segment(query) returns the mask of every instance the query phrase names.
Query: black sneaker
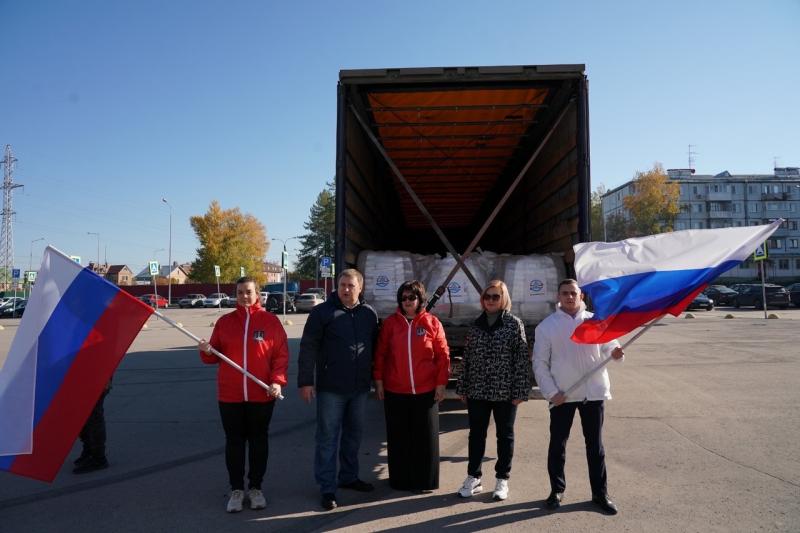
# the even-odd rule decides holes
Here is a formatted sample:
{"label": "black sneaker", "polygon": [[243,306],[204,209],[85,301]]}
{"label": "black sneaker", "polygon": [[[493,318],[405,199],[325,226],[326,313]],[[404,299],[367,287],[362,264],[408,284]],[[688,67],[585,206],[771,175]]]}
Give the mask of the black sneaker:
{"label": "black sneaker", "polygon": [[560,507],[563,496],[563,492],[552,491],[546,500],[545,503],[546,508],[550,510],[554,510]]}
{"label": "black sneaker", "polygon": [[98,457],[91,457],[81,464],[77,466],[73,469],[73,474],[82,474],[100,470],[108,468],[109,464],[106,457],[96,458]]}
{"label": "black sneaker", "polygon": [[323,493],[321,499],[321,504],[324,510],[332,510],[337,508],[337,503],[335,498],[335,494],[329,493]]}
{"label": "black sneaker", "polygon": [[347,484],[340,484],[339,487],[342,488],[353,490],[360,492],[372,492],[375,486],[370,483],[365,482],[359,479],[357,479]]}

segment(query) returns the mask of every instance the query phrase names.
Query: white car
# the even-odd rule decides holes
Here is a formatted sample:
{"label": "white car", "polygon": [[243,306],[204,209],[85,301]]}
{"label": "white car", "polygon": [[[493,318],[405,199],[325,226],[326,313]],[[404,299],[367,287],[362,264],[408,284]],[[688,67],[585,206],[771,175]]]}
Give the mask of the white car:
{"label": "white car", "polygon": [[315,293],[304,293],[295,298],[295,307],[297,312],[310,312],[312,308],[324,302],[324,299],[319,295]]}
{"label": "white car", "polygon": [[184,308],[203,307],[204,301],[206,297],[202,294],[189,294],[182,298],[179,302],[179,307]]}
{"label": "white car", "polygon": [[205,308],[222,307],[226,307],[229,298],[227,294],[223,293],[212,293],[203,301],[203,305]]}

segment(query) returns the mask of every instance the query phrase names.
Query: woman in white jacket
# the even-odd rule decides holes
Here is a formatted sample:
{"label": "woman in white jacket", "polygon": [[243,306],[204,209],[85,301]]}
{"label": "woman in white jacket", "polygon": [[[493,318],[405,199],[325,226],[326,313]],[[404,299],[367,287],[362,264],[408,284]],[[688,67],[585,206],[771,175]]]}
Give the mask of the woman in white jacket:
{"label": "woman in white jacket", "polygon": [[548,471],[552,490],[545,505],[551,510],[559,507],[566,485],[564,470],[567,442],[576,409],[580,413],[583,432],[586,442],[590,482],[592,490],[592,501],[608,514],[617,514],[617,508],[607,494],[607,478],[602,433],[605,400],[611,399],[609,377],[605,368],[595,374],[568,396],[563,392],[610,354],[615,360],[623,357],[622,349],[616,340],[603,344],[579,344],[571,340],[572,333],[585,320],[594,315],[585,308],[582,292],[574,279],[565,279],[558,286],[558,306],[555,312],[537,326],[535,334],[533,366],[536,380],[542,394],[552,405],[550,412],[550,440],[548,452]]}

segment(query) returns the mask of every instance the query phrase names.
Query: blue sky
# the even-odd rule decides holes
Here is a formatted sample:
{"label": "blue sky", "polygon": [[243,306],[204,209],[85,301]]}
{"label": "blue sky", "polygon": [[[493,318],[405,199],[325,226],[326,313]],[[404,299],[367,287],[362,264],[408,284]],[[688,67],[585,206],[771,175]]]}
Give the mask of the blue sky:
{"label": "blue sky", "polygon": [[[33,239],[33,263],[38,264],[45,241],[88,262],[97,257],[97,237],[86,232],[100,232],[100,258],[139,270],[152,258],[167,262],[169,210],[159,199],[166,197],[173,207],[173,260],[192,261],[198,244],[188,218],[203,213],[214,198],[226,208],[237,207],[260,218],[270,237],[286,238],[300,234],[316,196],[335,173],[336,87],[339,69],[436,66],[585,63],[590,83],[591,167],[593,186],[615,187],[658,161],[668,168],[686,167],[688,144],[694,145],[697,173],[771,173],[775,156],[779,166],[800,166],[800,1],[619,2],[465,1],[279,2],[257,1],[5,1],[1,1],[0,145],[10,144],[18,161],[14,180],[25,185],[14,193],[15,266],[27,269]],[[267,258],[278,259],[281,246],[276,240]]]}

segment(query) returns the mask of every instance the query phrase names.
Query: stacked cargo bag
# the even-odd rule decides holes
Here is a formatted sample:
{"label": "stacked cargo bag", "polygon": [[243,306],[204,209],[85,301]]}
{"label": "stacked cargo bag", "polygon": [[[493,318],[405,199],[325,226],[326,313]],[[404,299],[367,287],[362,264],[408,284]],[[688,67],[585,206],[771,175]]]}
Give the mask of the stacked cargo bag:
{"label": "stacked cargo bag", "polygon": [[500,279],[504,280],[510,291],[512,302],[512,313],[519,317],[526,323],[537,323],[541,321],[554,311],[557,302],[558,284],[565,276],[565,269],[563,257],[557,254],[540,255],[534,254],[522,256],[503,254],[497,257],[495,265],[498,272],[502,272]]}
{"label": "stacked cargo bag", "polygon": [[381,319],[385,318],[395,312],[397,308],[396,294],[399,287],[404,281],[415,279],[414,264],[414,258],[409,252],[401,251],[367,251],[360,252],[358,262],[358,269],[364,276],[364,300],[374,308]]}
{"label": "stacked cargo bag", "polygon": [[[460,267],[448,285],[448,289],[442,296],[432,311],[444,324],[461,325],[468,325],[478,317],[482,310],[480,303],[480,291],[475,288],[463,271]],[[446,278],[456,264],[455,259],[449,255],[443,258],[436,258],[433,263],[432,268],[423,281],[429,293],[433,293]],[[466,259],[466,265],[481,287],[485,287],[488,282],[488,276],[481,266],[477,257],[471,256]]]}

